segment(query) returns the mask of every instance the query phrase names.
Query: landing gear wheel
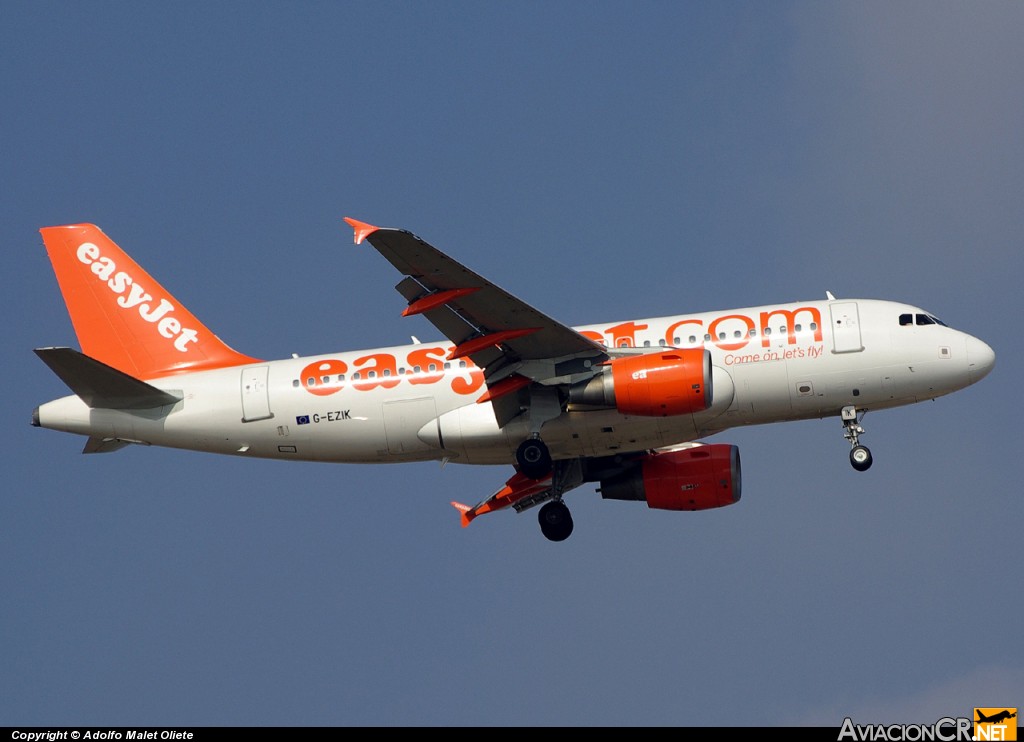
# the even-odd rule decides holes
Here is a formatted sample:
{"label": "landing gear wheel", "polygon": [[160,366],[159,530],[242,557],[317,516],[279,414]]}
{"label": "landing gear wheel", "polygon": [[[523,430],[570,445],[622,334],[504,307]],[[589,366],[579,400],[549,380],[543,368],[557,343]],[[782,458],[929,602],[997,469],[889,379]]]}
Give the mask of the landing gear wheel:
{"label": "landing gear wheel", "polygon": [[870,451],[867,447],[860,445],[855,445],[850,452],[850,457],[851,465],[858,471],[865,471],[872,465],[873,461],[872,455]]}
{"label": "landing gear wheel", "polygon": [[548,475],[552,469],[552,461],[548,447],[540,438],[530,438],[521,443],[516,452],[516,461],[521,472],[530,479],[539,480]]}
{"label": "landing gear wheel", "polygon": [[573,521],[569,509],[560,501],[551,501],[541,507],[538,518],[543,535],[549,540],[558,542],[563,541],[569,537],[573,530]]}
{"label": "landing gear wheel", "polygon": [[850,459],[852,467],[858,471],[866,471],[872,464],[872,456],[869,449],[859,443],[859,436],[866,432],[859,422],[860,412],[852,404],[842,408],[841,417],[844,429],[844,437],[851,443]]}

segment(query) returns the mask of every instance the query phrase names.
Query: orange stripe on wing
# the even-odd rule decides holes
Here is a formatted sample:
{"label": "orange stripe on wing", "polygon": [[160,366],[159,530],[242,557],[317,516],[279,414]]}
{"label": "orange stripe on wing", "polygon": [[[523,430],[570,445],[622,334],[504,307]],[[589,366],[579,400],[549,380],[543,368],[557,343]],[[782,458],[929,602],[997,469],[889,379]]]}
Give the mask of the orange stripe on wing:
{"label": "orange stripe on wing", "polygon": [[532,379],[516,374],[514,374],[488,387],[486,392],[477,399],[477,403],[482,403],[497,399],[506,395],[514,392],[530,384]]}
{"label": "orange stripe on wing", "polygon": [[403,317],[416,315],[450,302],[457,298],[476,292],[481,287],[466,287],[431,293],[411,303],[402,313]]}

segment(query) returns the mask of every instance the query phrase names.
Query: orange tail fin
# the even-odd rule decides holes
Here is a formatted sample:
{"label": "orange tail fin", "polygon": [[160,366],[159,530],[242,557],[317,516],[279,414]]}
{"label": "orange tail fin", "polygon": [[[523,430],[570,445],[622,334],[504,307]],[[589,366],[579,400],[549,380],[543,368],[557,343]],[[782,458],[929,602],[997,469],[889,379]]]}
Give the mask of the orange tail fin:
{"label": "orange tail fin", "polygon": [[153,378],[182,372],[241,365],[258,361],[228,347],[97,227],[89,223],[44,228],[40,230],[83,353],[136,378]]}

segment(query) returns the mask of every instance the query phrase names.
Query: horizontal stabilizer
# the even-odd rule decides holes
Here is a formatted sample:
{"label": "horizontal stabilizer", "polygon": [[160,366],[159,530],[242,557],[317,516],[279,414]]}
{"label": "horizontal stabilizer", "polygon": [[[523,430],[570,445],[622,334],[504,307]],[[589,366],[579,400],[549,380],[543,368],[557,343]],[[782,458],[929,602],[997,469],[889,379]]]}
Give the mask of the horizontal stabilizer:
{"label": "horizontal stabilizer", "polygon": [[105,438],[96,436],[92,436],[88,440],[82,452],[83,454],[106,453],[116,451],[129,445],[129,442],[119,440],[115,438]]}
{"label": "horizontal stabilizer", "polygon": [[71,348],[62,347],[36,349],[34,351],[67,386],[91,408],[122,409],[147,409],[174,404],[180,401],[179,397],[150,385]]}

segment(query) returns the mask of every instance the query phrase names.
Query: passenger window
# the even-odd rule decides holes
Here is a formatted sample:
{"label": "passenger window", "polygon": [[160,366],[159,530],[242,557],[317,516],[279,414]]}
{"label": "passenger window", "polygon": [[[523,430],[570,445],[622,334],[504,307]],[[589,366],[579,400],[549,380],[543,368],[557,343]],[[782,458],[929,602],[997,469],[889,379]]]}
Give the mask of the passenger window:
{"label": "passenger window", "polygon": [[321,377],[321,382],[324,384],[329,384],[330,382],[330,377],[328,376],[325,376]]}
{"label": "passenger window", "polygon": [[367,373],[368,378],[376,378],[376,372],[375,370],[371,370]]}
{"label": "passenger window", "polygon": [[769,336],[773,333],[770,327],[764,327],[766,328],[762,328],[762,332],[765,336]]}
{"label": "passenger window", "polygon": [[666,346],[666,342],[664,338],[663,338],[659,340],[659,344],[661,347],[665,347]]}
{"label": "passenger window", "polygon": [[779,333],[784,335],[787,331],[787,326],[785,325],[780,325],[779,328]]}
{"label": "passenger window", "polygon": [[391,373],[390,369],[384,369],[382,372],[382,376],[386,376],[386,377],[391,375]]}
{"label": "passenger window", "polygon": [[794,325],[794,332],[799,334],[802,330],[802,325],[798,323]]}
{"label": "passenger window", "polygon": [[718,332],[718,339],[720,340],[724,340],[726,336],[724,332],[720,332],[719,334]]}
{"label": "passenger window", "polygon": [[444,368],[445,370],[449,370],[451,368],[451,364],[449,362],[445,362],[447,363],[444,363]]}
{"label": "passenger window", "polygon": [[750,328],[749,332],[749,336],[751,337],[755,337],[757,333],[755,328]]}
{"label": "passenger window", "polygon": [[646,340],[643,342],[643,346],[646,347],[650,347],[651,343],[650,344],[650,340]]}
{"label": "passenger window", "polygon": [[339,382],[343,382],[345,379],[345,374],[343,373],[338,375],[338,380]]}
{"label": "passenger window", "polygon": [[734,338],[738,338],[737,339],[742,337],[742,332],[738,330],[734,331]]}
{"label": "passenger window", "polygon": [[298,379],[294,379],[296,380],[293,380],[293,387],[296,387],[300,386],[300,382]]}
{"label": "passenger window", "polygon": [[353,373],[352,378],[354,380],[360,379],[362,375],[358,371]]}
{"label": "passenger window", "polygon": [[310,377],[308,378],[307,379],[307,386],[314,386],[316,385],[316,381],[314,377]]}
{"label": "passenger window", "polygon": [[809,329],[812,331],[816,331],[818,326],[817,327],[817,323],[813,322],[809,325]]}
{"label": "passenger window", "polygon": [[694,346],[697,342],[697,337],[694,335],[692,335],[688,337],[688,343]]}

